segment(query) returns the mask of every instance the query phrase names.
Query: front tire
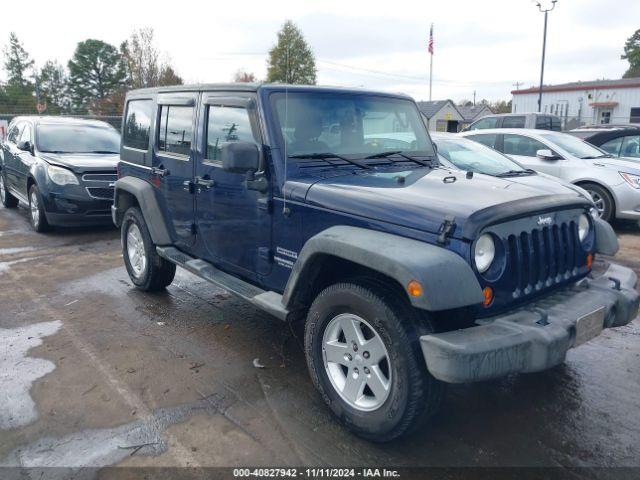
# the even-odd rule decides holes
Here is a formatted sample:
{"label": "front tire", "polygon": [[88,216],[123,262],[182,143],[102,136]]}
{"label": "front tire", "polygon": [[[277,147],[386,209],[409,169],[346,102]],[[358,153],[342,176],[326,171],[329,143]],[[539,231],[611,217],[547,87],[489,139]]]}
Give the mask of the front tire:
{"label": "front tire", "polygon": [[5,208],[15,208],[18,204],[18,199],[11,194],[8,190],[6,186],[5,180],[4,171],[0,171],[0,200],[2,204]]}
{"label": "front tire", "polygon": [[48,222],[39,190],[37,186],[34,183],[29,189],[29,214],[31,226],[36,232],[41,233],[49,231],[51,228]]}
{"label": "front tire", "polygon": [[330,286],[321,292],[310,307],[305,328],[305,352],[312,381],[329,407],[342,423],[356,434],[371,441],[382,442],[393,440],[414,430],[438,410],[444,391],[444,385],[428,373],[419,343],[419,336],[433,332],[430,322],[411,307],[406,299],[377,283],[364,281],[357,283],[341,283]]}
{"label": "front tire", "polygon": [[609,192],[603,187],[594,183],[589,183],[581,185],[590,195],[595,204],[597,212],[601,219],[610,222],[614,220],[615,216],[615,203],[613,198]]}
{"label": "front tire", "polygon": [[121,240],[125,265],[130,278],[136,287],[144,291],[161,291],[171,284],[174,278],[176,270],[176,265],[158,255],[141,212],[138,207],[131,207],[124,214],[121,230]]}

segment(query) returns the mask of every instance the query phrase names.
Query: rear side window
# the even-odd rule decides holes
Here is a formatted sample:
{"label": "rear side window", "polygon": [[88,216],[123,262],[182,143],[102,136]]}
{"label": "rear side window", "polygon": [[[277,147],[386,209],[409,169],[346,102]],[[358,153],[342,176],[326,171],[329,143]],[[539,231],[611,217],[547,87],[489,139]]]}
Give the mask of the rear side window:
{"label": "rear side window", "polygon": [[477,135],[472,135],[468,137],[473,140],[491,148],[495,147],[497,136],[496,134],[481,134]]}
{"label": "rear side window", "polygon": [[8,135],[7,140],[12,143],[15,144],[18,142],[23,124],[15,124],[17,125],[13,126]]}
{"label": "rear side window", "polygon": [[620,149],[624,137],[620,137],[613,139],[606,142],[598,147],[610,154],[616,156],[620,156]]}
{"label": "rear side window", "polygon": [[470,130],[481,129],[488,129],[497,127],[498,117],[487,117],[481,119],[474,123],[470,126]]}
{"label": "rear side window", "polygon": [[525,116],[508,116],[503,118],[502,128],[525,128]]}
{"label": "rear side window", "polygon": [[220,147],[226,143],[242,141],[255,143],[255,136],[251,126],[249,114],[246,108],[242,107],[218,106],[210,106],[208,110],[207,135],[207,149],[206,158],[210,160],[220,160]]}
{"label": "rear side window", "polygon": [[187,156],[190,154],[193,131],[193,116],[194,108],[190,106],[184,106],[162,105],[160,112],[160,125],[158,135],[158,150],[170,153]]}
{"label": "rear side window", "polygon": [[127,105],[124,128],[124,132],[122,140],[124,146],[141,150],[147,150],[149,145],[149,140],[152,114],[153,104],[153,100],[130,100]]}
{"label": "rear side window", "polygon": [[504,137],[504,148],[503,153],[507,155],[517,155],[522,156],[535,157],[538,150],[545,149],[549,149],[544,144],[532,138],[519,135],[512,135],[506,134]]}

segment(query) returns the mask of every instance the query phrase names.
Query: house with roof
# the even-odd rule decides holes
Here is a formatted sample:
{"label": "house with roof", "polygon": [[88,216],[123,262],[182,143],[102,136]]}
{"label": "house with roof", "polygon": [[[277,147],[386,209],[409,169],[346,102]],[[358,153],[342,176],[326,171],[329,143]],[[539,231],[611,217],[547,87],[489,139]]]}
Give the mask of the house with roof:
{"label": "house with roof", "polygon": [[465,128],[469,125],[476,120],[481,118],[487,115],[494,114],[487,104],[479,104],[475,105],[471,104],[465,105],[460,105],[456,107],[459,112],[463,118],[461,129]]}
{"label": "house with roof", "polygon": [[[542,103],[541,112],[561,116],[566,129],[586,124],[613,124],[640,123],[640,78],[625,78],[623,79],[587,81],[543,86]],[[538,112],[538,86],[512,91],[512,113],[518,113]]]}
{"label": "house with roof", "polygon": [[428,129],[431,131],[446,132],[450,132],[454,133],[458,132],[462,129],[463,117],[452,100],[439,100],[437,101],[423,101],[417,102],[418,107],[428,123]]}

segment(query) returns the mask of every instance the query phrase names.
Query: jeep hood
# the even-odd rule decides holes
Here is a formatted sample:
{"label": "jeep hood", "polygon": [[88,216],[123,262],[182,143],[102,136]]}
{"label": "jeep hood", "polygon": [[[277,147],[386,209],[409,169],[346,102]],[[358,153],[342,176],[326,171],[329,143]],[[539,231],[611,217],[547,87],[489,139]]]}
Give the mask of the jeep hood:
{"label": "jeep hood", "polygon": [[38,156],[50,164],[65,167],[70,169],[77,173],[81,173],[90,171],[111,170],[115,171],[119,158],[119,154],[100,154],[78,153],[63,154],[38,152]]}
{"label": "jeep hood", "polygon": [[437,233],[445,218],[455,217],[456,229],[453,235],[458,237],[465,228],[465,224],[474,213],[483,211],[482,218],[487,218],[486,212],[494,209],[498,212],[506,204],[517,205],[520,214],[530,200],[532,213],[559,208],[572,203],[583,205],[586,201],[581,193],[556,182],[537,180],[530,185],[518,181],[476,174],[469,178],[462,172],[438,168],[434,169],[421,169],[404,172],[369,172],[322,179],[312,184],[306,192],[305,201],[312,205],[432,233]]}

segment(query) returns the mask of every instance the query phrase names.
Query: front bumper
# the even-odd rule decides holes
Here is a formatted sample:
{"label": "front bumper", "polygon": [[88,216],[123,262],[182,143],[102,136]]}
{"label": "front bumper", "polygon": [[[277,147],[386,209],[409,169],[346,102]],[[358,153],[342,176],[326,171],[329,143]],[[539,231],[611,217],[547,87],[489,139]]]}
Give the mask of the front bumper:
{"label": "front bumper", "polygon": [[579,320],[602,308],[604,309],[604,328],[616,327],[625,325],[634,319],[638,312],[640,297],[636,291],[637,277],[632,270],[612,263],[601,277],[593,279],[586,279],[512,312],[478,321],[480,325],[460,330],[422,336],[420,341],[427,368],[434,377],[447,383],[463,383],[497,378],[512,373],[536,372],[550,368],[563,362],[569,349],[576,346],[576,325]]}

